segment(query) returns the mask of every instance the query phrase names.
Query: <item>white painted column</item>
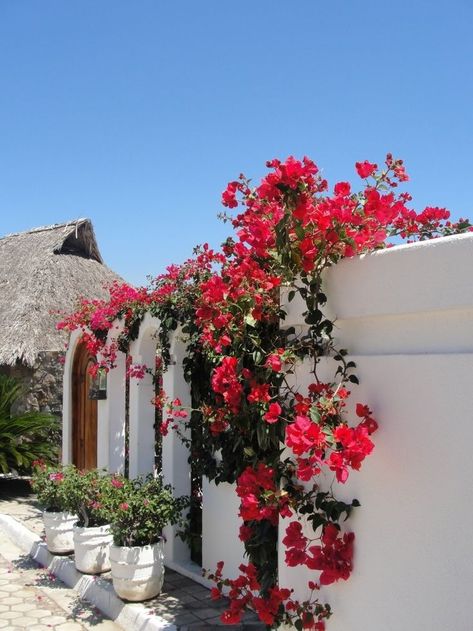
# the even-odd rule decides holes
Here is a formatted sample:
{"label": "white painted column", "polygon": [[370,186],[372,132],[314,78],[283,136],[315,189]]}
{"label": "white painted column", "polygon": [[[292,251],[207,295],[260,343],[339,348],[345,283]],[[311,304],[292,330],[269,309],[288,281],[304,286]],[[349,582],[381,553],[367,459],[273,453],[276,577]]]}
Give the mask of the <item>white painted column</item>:
{"label": "white painted column", "polygon": [[238,569],[241,564],[246,562],[244,555],[245,550],[243,543],[239,538],[239,529],[242,522],[238,515],[239,511],[240,499],[236,493],[236,484],[222,483],[217,485],[204,477],[203,484],[202,563],[203,567],[211,571],[215,570],[219,561],[224,561],[223,575],[228,578],[236,578],[240,573]]}
{"label": "white painted column", "polygon": [[[147,373],[143,379],[130,378],[129,409],[129,477],[134,478],[140,475],[146,475],[155,471],[155,407],[151,402],[155,395],[155,388],[151,374]],[[130,354],[133,364],[143,364],[150,368],[154,371],[156,356],[156,334],[161,324],[158,319],[146,314],[140,327],[139,337],[130,346]]]}
{"label": "white painted column", "polygon": [[68,346],[65,357],[63,376],[63,402],[62,425],[62,464],[72,464],[72,376],[74,357],[77,346],[82,336],[82,330],[76,330],[71,333]]}
{"label": "white painted column", "polygon": [[[110,370],[107,375],[107,398],[98,402],[97,442],[98,446],[97,461],[97,467],[106,469],[111,472],[124,473],[125,461],[125,427],[126,405],[126,354],[117,351],[116,367]],[[107,343],[116,338],[121,328],[120,324],[111,331]]]}
{"label": "white painted column", "polygon": [[[182,442],[176,432],[170,429],[168,435],[163,438],[163,448],[162,457],[164,482],[173,485],[175,496],[190,495],[191,489],[191,474],[189,461],[189,450]],[[172,363],[163,376],[163,387],[168,398],[172,400],[179,398],[183,406],[191,407],[191,396],[190,385],[185,381],[183,371],[183,359],[185,355],[185,345],[180,338],[181,334],[179,330],[174,333],[171,348]],[[183,542],[175,536],[175,527],[168,526],[165,530],[165,535],[167,540],[165,548],[166,563],[177,568],[180,564],[190,564],[190,551],[188,545]]]}

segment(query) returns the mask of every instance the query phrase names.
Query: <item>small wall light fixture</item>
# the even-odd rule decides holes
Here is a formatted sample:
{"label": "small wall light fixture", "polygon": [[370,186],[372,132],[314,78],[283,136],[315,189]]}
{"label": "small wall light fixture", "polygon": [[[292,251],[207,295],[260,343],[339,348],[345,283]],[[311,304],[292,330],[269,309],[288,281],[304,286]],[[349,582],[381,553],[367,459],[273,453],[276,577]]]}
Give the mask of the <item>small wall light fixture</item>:
{"label": "small wall light fixture", "polygon": [[89,395],[89,399],[102,400],[107,398],[107,372],[105,368],[99,368],[94,376],[90,379]]}

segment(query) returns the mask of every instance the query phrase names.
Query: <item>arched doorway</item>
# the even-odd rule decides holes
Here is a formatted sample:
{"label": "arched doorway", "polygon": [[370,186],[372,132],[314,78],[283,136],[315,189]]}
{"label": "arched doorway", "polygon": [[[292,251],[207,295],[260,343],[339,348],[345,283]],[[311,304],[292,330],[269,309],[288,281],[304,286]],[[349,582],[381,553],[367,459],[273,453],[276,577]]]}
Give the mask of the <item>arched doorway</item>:
{"label": "arched doorway", "polygon": [[85,344],[79,343],[75,351],[72,372],[72,463],[80,469],[94,469],[97,465],[97,400],[89,399],[91,376],[88,369],[94,363],[94,359],[88,351]]}

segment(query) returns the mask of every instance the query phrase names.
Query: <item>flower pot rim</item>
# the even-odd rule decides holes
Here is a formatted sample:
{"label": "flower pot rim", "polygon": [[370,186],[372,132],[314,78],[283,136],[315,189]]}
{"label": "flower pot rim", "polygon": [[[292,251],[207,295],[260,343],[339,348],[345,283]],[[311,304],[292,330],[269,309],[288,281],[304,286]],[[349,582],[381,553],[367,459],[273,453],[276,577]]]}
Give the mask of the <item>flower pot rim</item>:
{"label": "flower pot rim", "polygon": [[78,531],[89,531],[93,529],[97,529],[108,528],[110,529],[111,524],[109,523],[104,524],[100,525],[90,526],[84,527],[86,526],[79,526],[77,521],[73,525],[73,530]]}
{"label": "flower pot rim", "polygon": [[161,538],[157,541],[151,544],[140,545],[134,546],[120,546],[113,543],[110,546],[118,550],[142,550],[147,548],[151,548],[158,545],[162,544],[164,541],[164,537],[159,537]]}

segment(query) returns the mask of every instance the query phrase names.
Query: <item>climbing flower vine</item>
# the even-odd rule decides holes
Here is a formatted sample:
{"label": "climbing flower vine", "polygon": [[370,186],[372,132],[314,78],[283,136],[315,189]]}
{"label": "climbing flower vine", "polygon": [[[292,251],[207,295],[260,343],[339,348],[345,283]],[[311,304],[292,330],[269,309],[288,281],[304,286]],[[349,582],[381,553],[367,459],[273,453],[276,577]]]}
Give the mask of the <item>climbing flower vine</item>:
{"label": "climbing flower vine", "polygon": [[[374,447],[373,435],[379,427],[368,404],[353,399],[351,389],[359,383],[346,349],[338,348],[333,335],[333,323],[325,314],[324,273],[340,260],[388,246],[393,236],[417,241],[473,230],[467,219],[451,224],[447,209],[428,207],[419,213],[408,207],[412,197],[397,188],[408,179],[403,162],[388,155],[382,167],[365,160],[354,165],[362,186],[355,192],[347,181],[337,182],[332,190],[310,158],[268,161],[269,172],[255,188],[244,175],[229,183],[222,196],[222,204],[233,214],[223,217],[233,225],[234,233],[217,253],[206,246],[196,249],[194,257],[180,266],[172,266],[145,289],[113,284],[108,301],[82,301],[77,311],[58,325],[67,330],[82,329],[88,349],[98,358],[97,367],[113,368],[118,352],[126,352],[146,311],[160,318],[159,342],[165,369],[169,359],[169,335],[178,328],[186,340],[185,376],[192,386],[192,409],[184,411],[179,400],[168,401],[164,392],[157,393],[154,404],[167,410],[161,431],[179,431],[182,424],[192,431],[191,458],[201,474],[217,482],[233,482],[240,501],[240,534],[248,559],[237,578],[224,578],[222,563],[207,575],[216,583],[211,596],[218,599],[224,590],[229,596],[229,606],[222,618],[227,624],[237,623],[249,605],[270,628],[286,622],[300,628],[323,630],[332,608],[318,598],[320,586],[349,579],[353,566],[354,534],[344,524],[359,502],[337,500],[333,486],[324,484],[327,472],[343,485],[353,470],[358,471]],[[281,527],[287,566],[305,566],[315,573],[308,585],[308,600],[298,602],[290,588],[278,584],[277,557],[278,531]],[[290,303],[296,298],[303,301],[304,326],[297,329],[284,323]],[[303,364],[310,367],[311,381],[302,392],[293,377]],[[129,356],[127,369],[132,378],[139,378],[154,367],[137,366]],[[121,333],[111,340],[109,334],[118,319],[122,321]]]}

